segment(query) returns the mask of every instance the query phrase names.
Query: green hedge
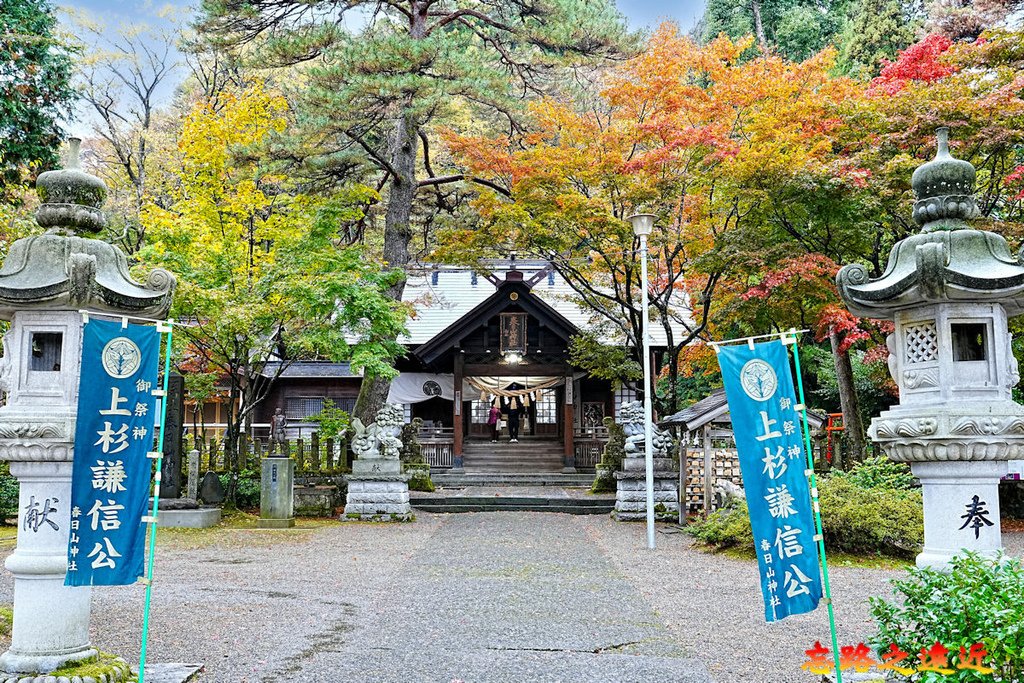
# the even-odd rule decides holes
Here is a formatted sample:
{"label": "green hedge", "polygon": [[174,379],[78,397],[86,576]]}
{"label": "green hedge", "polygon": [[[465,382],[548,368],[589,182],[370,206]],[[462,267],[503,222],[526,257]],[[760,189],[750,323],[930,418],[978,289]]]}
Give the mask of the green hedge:
{"label": "green hedge", "polygon": [[[904,465],[887,462],[881,463],[876,460],[865,463],[851,472],[818,477],[818,486],[824,536],[827,549],[859,554],[881,554],[889,556],[910,558],[916,555],[923,543],[923,510],[920,490],[906,488],[914,480],[905,476],[910,470]],[[738,501],[688,526],[688,531],[700,541],[720,548],[735,547],[754,550],[746,502]]]}

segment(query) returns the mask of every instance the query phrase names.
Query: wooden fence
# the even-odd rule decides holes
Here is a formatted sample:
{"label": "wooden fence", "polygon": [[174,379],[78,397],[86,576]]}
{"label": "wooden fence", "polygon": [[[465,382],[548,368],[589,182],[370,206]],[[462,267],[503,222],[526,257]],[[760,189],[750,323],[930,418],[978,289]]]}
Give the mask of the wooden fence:
{"label": "wooden fence", "polygon": [[[318,433],[314,433],[307,439],[294,439],[286,442],[283,446],[272,444],[266,439],[251,439],[240,436],[238,449],[241,460],[241,468],[259,471],[261,458],[268,456],[272,450],[278,453],[283,451],[296,461],[296,471],[308,474],[321,474],[325,475],[338,474],[351,465],[351,454],[348,449],[346,440],[320,439]],[[200,469],[217,472],[224,472],[230,469],[222,440],[211,439],[206,442],[198,441],[194,445],[187,439],[184,445],[184,449],[196,448],[200,453]]]}

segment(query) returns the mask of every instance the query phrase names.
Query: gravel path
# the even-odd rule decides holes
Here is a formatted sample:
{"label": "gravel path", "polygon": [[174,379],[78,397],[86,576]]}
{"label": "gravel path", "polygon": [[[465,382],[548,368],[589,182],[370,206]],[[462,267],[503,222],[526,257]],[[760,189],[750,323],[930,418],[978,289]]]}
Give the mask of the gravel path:
{"label": "gravel path", "polygon": [[[643,524],[617,524],[604,517],[504,512],[450,515],[420,514],[414,524],[390,525],[319,523],[314,528],[288,531],[251,530],[163,531],[159,548],[152,620],[151,661],[204,662],[200,683],[259,683],[291,679],[305,683],[380,682],[634,682],[653,680],[780,683],[815,680],[799,668],[811,643],[829,639],[825,609],[768,626],[763,620],[755,563],[694,550],[686,534],[658,534],[658,550],[647,552]],[[136,659],[144,590],[136,586],[94,589],[93,634],[96,646]],[[901,572],[835,566],[832,576],[842,644],[855,644],[870,633],[866,596],[888,594],[887,580]],[[1012,554],[1024,555],[1024,534],[1014,532],[1003,539]],[[0,572],[0,601],[11,601],[11,578]]]}

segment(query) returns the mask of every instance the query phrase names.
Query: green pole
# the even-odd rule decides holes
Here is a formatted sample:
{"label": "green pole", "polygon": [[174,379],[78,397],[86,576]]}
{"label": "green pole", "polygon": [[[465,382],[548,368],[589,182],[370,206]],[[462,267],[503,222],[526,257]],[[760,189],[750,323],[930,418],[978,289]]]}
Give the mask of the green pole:
{"label": "green pole", "polygon": [[810,436],[807,418],[807,411],[804,394],[798,347],[795,330],[791,330],[790,335],[795,363],[799,401],[801,405],[804,441],[807,458],[807,471],[810,482],[810,488],[816,528],[818,548],[821,560],[823,580],[823,585],[828,613],[836,678],[836,683],[842,683],[842,671],[840,667],[840,656],[826,555],[824,542],[816,477],[814,467]]}
{"label": "green pole", "polygon": [[144,683],[149,625],[149,619],[151,608],[152,586],[157,526],[158,507],[160,495],[160,490],[168,395],[171,353],[173,333],[173,320],[168,320],[167,325],[164,367],[159,435],[158,439],[155,481],[153,501],[149,531],[148,555],[145,582],[145,601],[142,630],[138,683]]}

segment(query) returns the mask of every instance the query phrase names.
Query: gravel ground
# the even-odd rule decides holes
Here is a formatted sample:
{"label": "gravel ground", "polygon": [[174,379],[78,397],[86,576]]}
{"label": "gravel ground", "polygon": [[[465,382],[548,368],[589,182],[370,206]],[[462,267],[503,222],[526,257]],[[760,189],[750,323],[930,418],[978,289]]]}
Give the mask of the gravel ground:
{"label": "gravel ground", "polygon": [[[414,524],[388,525],[317,523],[314,528],[286,531],[220,529],[213,531],[164,530],[158,552],[150,647],[151,661],[203,662],[207,669],[197,680],[203,683],[322,682],[575,682],[672,680],[677,683],[751,681],[773,683],[815,680],[798,668],[814,640],[829,640],[825,608],[771,625],[764,624],[755,563],[696,551],[685,534],[657,534],[658,550],[647,552],[643,524],[617,524],[604,517],[505,512],[450,515],[420,514]],[[144,590],[137,586],[94,589],[93,635],[96,646],[136,659]],[[900,571],[835,566],[831,575],[842,644],[855,644],[869,633],[866,596],[887,594],[887,580]],[[1014,532],[1003,539],[1012,555],[1024,555],[1024,534]],[[0,575],[0,601],[11,601],[11,575]]]}

